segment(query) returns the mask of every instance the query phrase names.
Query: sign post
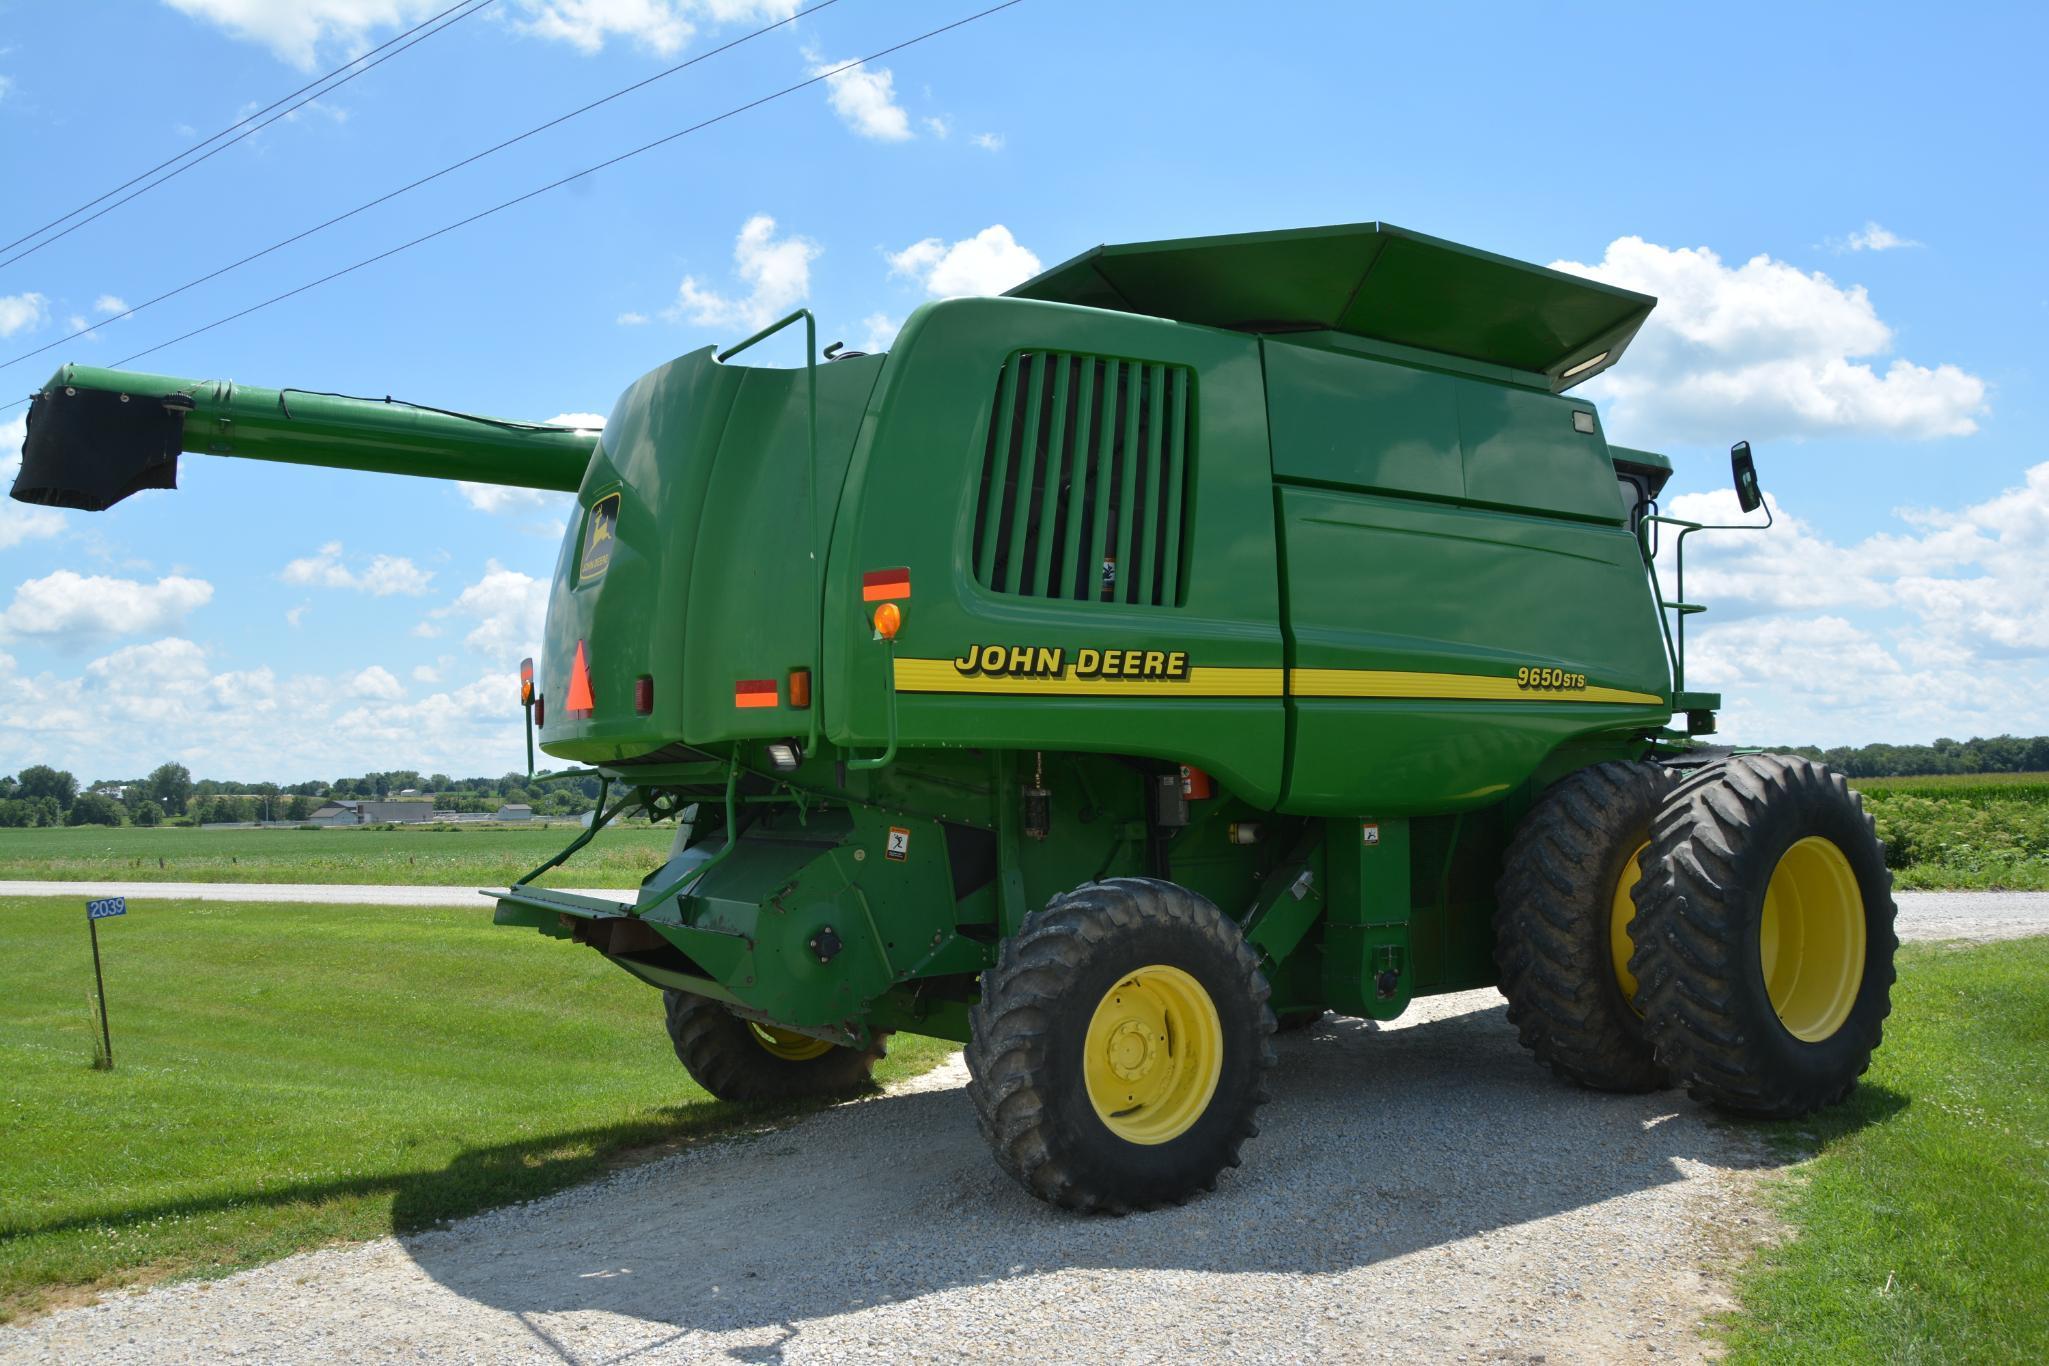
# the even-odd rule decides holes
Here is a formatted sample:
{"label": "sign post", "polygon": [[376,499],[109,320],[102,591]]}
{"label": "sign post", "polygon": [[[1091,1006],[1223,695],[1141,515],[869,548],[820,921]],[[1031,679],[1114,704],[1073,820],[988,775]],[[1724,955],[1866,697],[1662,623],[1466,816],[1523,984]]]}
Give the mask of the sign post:
{"label": "sign post", "polygon": [[97,937],[97,923],[99,919],[125,915],[127,911],[125,897],[114,897],[87,901],[89,932],[91,938],[97,995],[102,1026],[103,1052],[97,1066],[105,1070],[113,1069],[110,1031],[99,947]]}

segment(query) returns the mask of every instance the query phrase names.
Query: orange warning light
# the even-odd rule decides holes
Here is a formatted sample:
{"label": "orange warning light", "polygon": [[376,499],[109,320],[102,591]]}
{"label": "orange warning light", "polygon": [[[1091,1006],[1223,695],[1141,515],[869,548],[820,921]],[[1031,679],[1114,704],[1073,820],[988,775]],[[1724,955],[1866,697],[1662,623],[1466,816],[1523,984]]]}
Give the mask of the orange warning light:
{"label": "orange warning light", "polygon": [[895,601],[884,601],[875,611],[872,618],[876,637],[888,641],[894,641],[901,627],[902,621],[902,610]]}
{"label": "orange warning light", "polygon": [[530,705],[534,702],[534,660],[529,656],[521,661],[519,672],[520,680],[520,701],[523,706]]}
{"label": "orange warning light", "polygon": [[809,707],[811,702],[811,674],[808,668],[791,669],[788,678],[789,705],[793,708],[801,709]]}

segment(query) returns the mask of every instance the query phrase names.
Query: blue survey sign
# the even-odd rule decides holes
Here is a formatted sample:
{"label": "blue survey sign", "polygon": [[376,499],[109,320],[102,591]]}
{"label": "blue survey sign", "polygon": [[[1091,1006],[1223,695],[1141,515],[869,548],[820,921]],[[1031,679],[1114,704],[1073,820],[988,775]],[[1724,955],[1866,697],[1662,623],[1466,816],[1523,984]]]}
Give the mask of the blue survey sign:
{"label": "blue survey sign", "polygon": [[125,897],[113,897],[87,901],[88,919],[95,921],[99,919],[125,915],[127,910]]}

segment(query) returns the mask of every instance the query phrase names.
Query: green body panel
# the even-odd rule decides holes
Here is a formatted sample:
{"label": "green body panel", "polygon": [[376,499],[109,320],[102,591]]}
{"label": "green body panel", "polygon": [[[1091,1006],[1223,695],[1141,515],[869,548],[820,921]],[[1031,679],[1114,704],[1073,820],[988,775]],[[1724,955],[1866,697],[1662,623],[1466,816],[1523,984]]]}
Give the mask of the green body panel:
{"label": "green body panel", "polygon": [[[1117,876],[1168,877],[1244,924],[1281,1007],[1389,1017],[1415,996],[1492,982],[1493,886],[1514,824],[1548,784],[1582,766],[1666,747],[1673,713],[1711,710],[1711,694],[1675,695],[1659,606],[1631,520],[1670,472],[1662,456],[1608,447],[1592,406],[1560,391],[1615,362],[1652,300],[1380,224],[1096,249],[998,298],[946,301],[915,312],[889,354],[776,370],[723,362],[708,348],[656,368],[621,395],[601,439],[366,401],[66,368],[37,399],[34,415],[62,413],[68,387],[193,400],[180,437],[186,449],[574,490],[539,660],[543,750],[600,768],[629,806],[694,821],[695,836],[624,905],[519,885],[499,895],[498,920],[590,944],[647,983],[710,995],[749,1016],[849,1044],[891,1028],[963,1038],[980,973],[1029,913],[1082,882]],[[68,428],[36,458],[39,479],[71,458],[100,458],[90,436]],[[882,602],[901,615],[892,641],[874,625]],[[569,706],[581,656],[590,706]],[[795,705],[792,672],[808,670],[809,706]]]}

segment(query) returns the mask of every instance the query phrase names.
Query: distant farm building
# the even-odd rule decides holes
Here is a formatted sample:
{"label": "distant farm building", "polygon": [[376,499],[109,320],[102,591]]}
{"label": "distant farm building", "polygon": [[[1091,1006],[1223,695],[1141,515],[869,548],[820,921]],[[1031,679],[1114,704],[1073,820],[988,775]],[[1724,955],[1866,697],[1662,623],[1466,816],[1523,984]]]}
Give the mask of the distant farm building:
{"label": "distant farm building", "polygon": [[434,812],[431,802],[408,801],[337,800],[325,803],[308,816],[306,823],[323,826],[346,826],[391,823],[424,823],[433,820]]}
{"label": "distant farm building", "polygon": [[502,805],[493,818],[500,821],[528,821],[534,819],[534,813],[530,804],[514,804]]}

